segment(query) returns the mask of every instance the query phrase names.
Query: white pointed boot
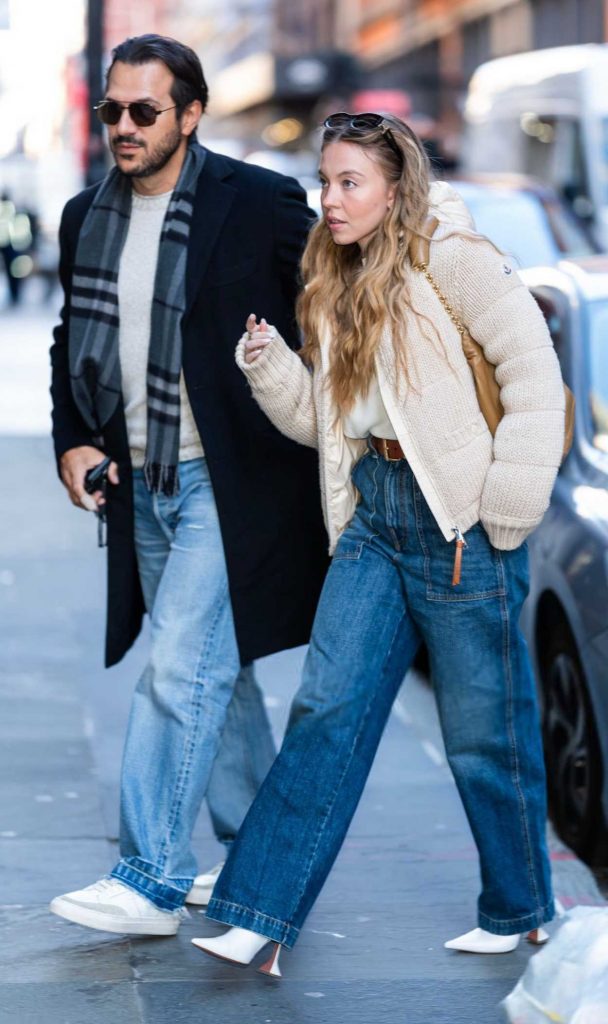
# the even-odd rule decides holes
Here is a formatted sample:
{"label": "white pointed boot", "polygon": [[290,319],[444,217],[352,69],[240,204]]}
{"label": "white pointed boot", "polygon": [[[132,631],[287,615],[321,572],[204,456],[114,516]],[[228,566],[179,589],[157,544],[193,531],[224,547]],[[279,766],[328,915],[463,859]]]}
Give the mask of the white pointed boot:
{"label": "white pointed boot", "polygon": [[[516,949],[520,940],[520,933],[504,936],[494,934],[480,928],[476,928],[471,931],[444,943],[444,948],[473,953],[493,954],[510,952]],[[548,941],[549,935],[541,927],[527,933],[526,938],[531,944],[542,945]]]}
{"label": "white pointed boot", "polygon": [[192,938],[192,943],[206,953],[224,961],[239,966],[247,966],[264,947],[271,942],[273,948],[269,959],[258,968],[259,972],[271,977],[280,978],[281,974],[278,961],[281,947],[280,943],[271,940],[264,936],[252,931],[238,927],[232,927],[221,936],[205,938]]}

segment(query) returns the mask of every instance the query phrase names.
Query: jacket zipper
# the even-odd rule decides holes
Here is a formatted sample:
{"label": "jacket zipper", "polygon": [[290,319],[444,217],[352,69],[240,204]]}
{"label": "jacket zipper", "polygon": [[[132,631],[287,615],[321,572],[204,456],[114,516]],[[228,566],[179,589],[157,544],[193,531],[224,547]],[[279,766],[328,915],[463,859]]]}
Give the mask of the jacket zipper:
{"label": "jacket zipper", "polygon": [[463,550],[467,547],[467,544],[462,533],[458,527],[454,527],[453,530],[456,538],[455,545],[455,554],[452,581],[452,586],[456,586],[460,584],[462,563]]}

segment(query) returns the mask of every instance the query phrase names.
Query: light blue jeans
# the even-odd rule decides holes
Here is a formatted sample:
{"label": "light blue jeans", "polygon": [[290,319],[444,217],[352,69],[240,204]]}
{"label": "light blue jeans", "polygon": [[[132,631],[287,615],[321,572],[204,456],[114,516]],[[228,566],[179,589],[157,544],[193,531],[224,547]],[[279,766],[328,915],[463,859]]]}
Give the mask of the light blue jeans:
{"label": "light blue jeans", "polygon": [[528,931],[551,919],[554,912],[546,839],[545,776],[534,685],[527,650],[518,623],[528,584],[527,546],[509,552],[494,549],[480,523],[467,532],[460,586],[451,586],[454,545],[443,538],[407,462],[387,462],[372,450],[356,464],[352,477],[362,497],[355,514],[339,542],[322,591],[300,688],[294,701],[283,746],[247,816],[214,889],[207,913],[212,919],[250,929],[291,947],[340,849],[360,797],[394,699],[422,638],[426,642],[448,759],[464,805],[480,857],[482,887],[478,907],[479,926],[502,935]]}
{"label": "light blue jeans", "polygon": [[191,850],[191,834],[205,793],[218,840],[230,844],[274,758],[275,749],[263,700],[251,664],[241,669],[232,615],[223,547],[216,507],[205,458],[180,463],[180,493],[173,498],[148,493],[141,470],[134,470],[135,541],[140,576],[151,627],[150,659],[136,687],[128,727],[122,766],[120,860],[111,874],[168,911],[182,905],[198,868]]}

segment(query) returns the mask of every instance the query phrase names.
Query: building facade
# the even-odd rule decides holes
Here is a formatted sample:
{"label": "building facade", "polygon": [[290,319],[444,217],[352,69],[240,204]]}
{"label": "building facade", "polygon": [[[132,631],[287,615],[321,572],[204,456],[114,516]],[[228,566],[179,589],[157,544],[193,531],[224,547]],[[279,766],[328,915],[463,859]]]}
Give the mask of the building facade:
{"label": "building facade", "polygon": [[[414,110],[433,118],[450,120],[457,114],[470,77],[478,64],[493,58],[533,49],[592,42],[604,42],[607,38],[607,5],[604,0],[359,0],[357,22],[353,29],[353,45],[364,67],[368,84],[401,87],[411,92]],[[350,0],[341,0],[345,7],[350,7]]]}

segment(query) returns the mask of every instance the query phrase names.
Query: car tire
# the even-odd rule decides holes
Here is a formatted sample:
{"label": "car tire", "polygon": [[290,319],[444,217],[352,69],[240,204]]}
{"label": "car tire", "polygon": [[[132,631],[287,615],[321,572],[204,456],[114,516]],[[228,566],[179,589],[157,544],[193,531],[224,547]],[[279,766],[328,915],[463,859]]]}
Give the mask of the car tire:
{"label": "car tire", "polygon": [[602,759],[593,710],[576,644],[564,618],[552,623],[551,631],[540,657],[543,697],[542,728],[550,816],[560,837],[576,853],[591,865],[604,859],[608,843],[608,833],[601,806],[603,779]]}

